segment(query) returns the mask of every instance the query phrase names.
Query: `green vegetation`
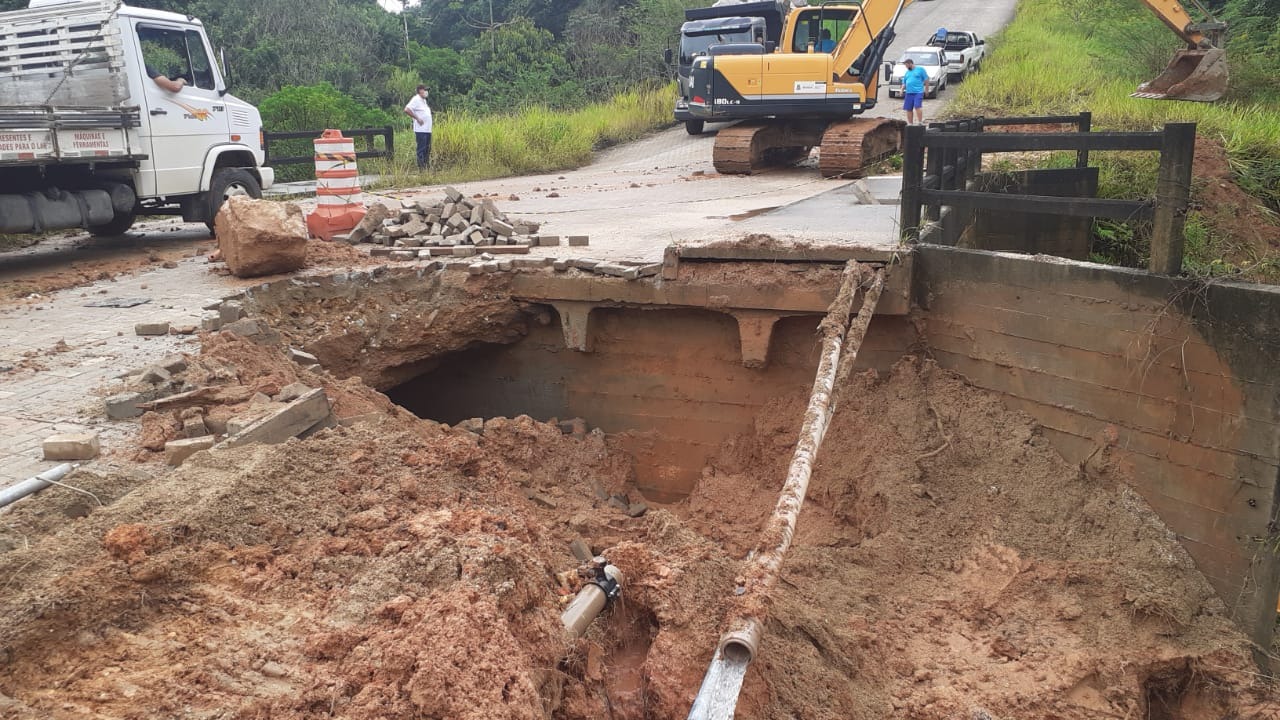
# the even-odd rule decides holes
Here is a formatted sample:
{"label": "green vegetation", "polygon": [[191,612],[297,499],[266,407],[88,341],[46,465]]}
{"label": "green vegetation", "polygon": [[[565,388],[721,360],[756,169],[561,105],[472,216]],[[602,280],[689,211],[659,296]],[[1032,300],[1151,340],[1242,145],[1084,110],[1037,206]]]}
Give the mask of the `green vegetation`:
{"label": "green vegetation", "polygon": [[[1157,76],[1181,42],[1136,0],[1021,0],[1014,22],[992,41],[993,52],[981,75],[957,87],[949,113],[956,116],[1057,114],[1091,110],[1094,130],[1153,130],[1169,122],[1197,122],[1200,137],[1220,142],[1226,151],[1232,180],[1267,209],[1258,214],[1271,223],[1280,209],[1280,73],[1276,72],[1275,58],[1280,55],[1280,0],[1229,0],[1214,7],[1232,25],[1228,51],[1233,83],[1226,99],[1214,104],[1144,100],[1129,97],[1139,83]],[[1221,208],[1199,208],[1187,221],[1187,269],[1197,274],[1240,274],[1255,279],[1280,280],[1280,262],[1273,249],[1250,247],[1219,226]],[[1155,156],[1142,153],[1096,153],[1090,160],[1100,168],[1100,194],[1105,197],[1141,198],[1154,195]],[[1141,266],[1147,253],[1144,228],[1099,221],[1095,226],[1095,260]],[[1050,164],[1070,163],[1075,155],[1050,157]]]}
{"label": "green vegetation", "polygon": [[674,90],[668,83],[618,94],[609,101],[590,105],[574,111],[556,111],[545,107],[531,106],[514,113],[482,115],[465,112],[451,112],[437,117],[432,150],[432,166],[428,174],[417,173],[414,157],[415,146],[412,131],[404,130],[396,135],[396,159],[390,164],[363,164],[362,169],[383,174],[385,184],[392,186],[463,181],[562,170],[580,166],[589,161],[593,150],[639,138],[645,133],[670,122],[671,100]]}

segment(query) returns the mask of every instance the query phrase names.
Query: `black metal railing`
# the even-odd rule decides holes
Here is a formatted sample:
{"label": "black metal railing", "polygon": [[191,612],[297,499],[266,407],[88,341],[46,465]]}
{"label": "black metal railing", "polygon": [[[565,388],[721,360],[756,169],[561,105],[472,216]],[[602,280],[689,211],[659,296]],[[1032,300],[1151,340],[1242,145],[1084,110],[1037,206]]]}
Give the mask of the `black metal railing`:
{"label": "black metal railing", "polygon": [[[1160,132],[1091,132],[1091,115],[1083,113],[1076,115],[1000,118],[974,118],[906,128],[900,220],[907,241],[920,242],[921,229],[943,218],[943,208],[989,210],[1128,220],[1152,220],[1150,271],[1176,275],[1181,270],[1184,218],[1188,207],[1196,127],[1194,123],[1170,123]],[[1155,199],[1148,201],[1015,194],[975,190],[972,182],[982,166],[983,155],[987,153],[1076,150],[1078,168],[1087,168],[1089,151],[1159,151],[1160,161]],[[1074,124],[1078,132],[985,132],[992,126]]]}
{"label": "black metal railing", "polygon": [[[354,140],[361,139],[363,143],[356,143],[356,159],[394,157],[394,130],[390,125],[381,128],[341,129],[343,135]],[[278,166],[314,162],[314,154],[278,157],[272,154],[272,144],[286,141],[313,140],[321,136],[324,130],[311,131],[267,132],[263,133],[264,150],[266,157],[263,164],[269,166]],[[379,137],[383,138],[381,150],[374,140]]]}

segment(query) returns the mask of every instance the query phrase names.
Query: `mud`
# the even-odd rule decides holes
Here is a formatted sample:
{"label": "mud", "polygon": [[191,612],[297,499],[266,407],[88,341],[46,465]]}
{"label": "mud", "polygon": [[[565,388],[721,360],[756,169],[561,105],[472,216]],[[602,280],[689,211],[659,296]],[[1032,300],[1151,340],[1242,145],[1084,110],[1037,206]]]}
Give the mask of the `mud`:
{"label": "mud", "polygon": [[[777,499],[806,400],[804,393],[777,397],[759,413],[753,429],[721,445],[688,499],[631,518],[609,501],[642,499],[634,488],[635,461],[622,442],[597,431],[576,436],[526,417],[490,419],[480,435],[412,417],[363,384],[301,369],[273,346],[214,335],[188,375],[261,393],[296,380],[327,387],[345,424],[290,443],[196,454],[175,472],[71,477],[102,491],[103,506],[71,508],[70,491],[55,487],[0,514],[0,715],[17,718],[638,718],[684,718],[716,641],[740,566]],[[890,376],[857,375],[843,389],[772,604],[761,653],[747,675],[739,718],[1271,718],[1280,708],[1253,672],[1248,646],[1177,542],[1108,462],[1106,438],[1085,468],[1065,464],[1028,419],[922,359],[905,358]],[[564,637],[557,616],[575,589],[570,541],[581,538],[622,568],[624,595],[579,642]],[[518,305],[476,285],[473,298],[508,313],[489,323],[451,325],[442,349],[517,327]],[[350,332],[317,316],[316,337],[345,338]],[[284,343],[304,325],[299,316],[281,323]]]}

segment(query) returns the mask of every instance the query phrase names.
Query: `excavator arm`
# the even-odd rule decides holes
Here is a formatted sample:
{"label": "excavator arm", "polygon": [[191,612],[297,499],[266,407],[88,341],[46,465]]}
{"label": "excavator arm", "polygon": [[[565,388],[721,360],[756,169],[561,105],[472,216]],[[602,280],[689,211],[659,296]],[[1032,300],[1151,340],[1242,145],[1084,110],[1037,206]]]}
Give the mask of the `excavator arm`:
{"label": "excavator arm", "polygon": [[1177,35],[1188,44],[1188,49],[1179,51],[1164,72],[1152,81],[1140,85],[1133,97],[1210,102],[1218,100],[1228,90],[1229,76],[1224,47],[1226,24],[1218,21],[1196,0],[1192,0],[1208,19],[1202,22],[1196,22],[1178,0],[1143,0],[1144,4],[1153,12]]}

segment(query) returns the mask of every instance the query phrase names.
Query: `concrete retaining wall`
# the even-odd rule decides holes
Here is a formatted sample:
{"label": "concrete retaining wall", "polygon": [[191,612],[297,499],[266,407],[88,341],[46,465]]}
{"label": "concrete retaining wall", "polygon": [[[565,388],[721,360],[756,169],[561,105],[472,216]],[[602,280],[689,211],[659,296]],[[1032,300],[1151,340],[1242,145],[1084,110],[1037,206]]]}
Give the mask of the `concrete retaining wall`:
{"label": "concrete retaining wall", "polygon": [[[580,417],[609,433],[631,431],[624,441],[636,456],[637,486],[649,499],[673,501],[690,493],[707,459],[726,440],[749,429],[760,408],[774,397],[810,389],[818,361],[817,314],[784,318],[776,324],[766,367],[759,369],[743,368],[736,320],[728,314],[708,310],[609,308],[593,309],[590,327],[592,352],[567,350],[558,323],[533,328],[527,338],[511,346],[484,346],[446,359],[438,368],[389,392],[392,399],[421,416],[448,422],[474,416],[509,416],[524,413],[540,419]],[[871,326],[858,365],[886,370],[900,358],[915,337],[911,324],[902,316],[877,316]]]}
{"label": "concrete retaining wall", "polygon": [[1236,618],[1263,648],[1269,646],[1275,622],[1279,576],[1276,522],[1280,496],[1280,288],[1237,284],[1202,285],[1123,268],[924,245],[917,252],[914,294],[921,311],[926,344],[940,365],[962,373],[976,385],[1003,394],[1008,405],[1032,415],[1068,461],[1082,462],[1111,434],[1115,439],[1112,455],[1127,471],[1136,487],[1182,541]]}

